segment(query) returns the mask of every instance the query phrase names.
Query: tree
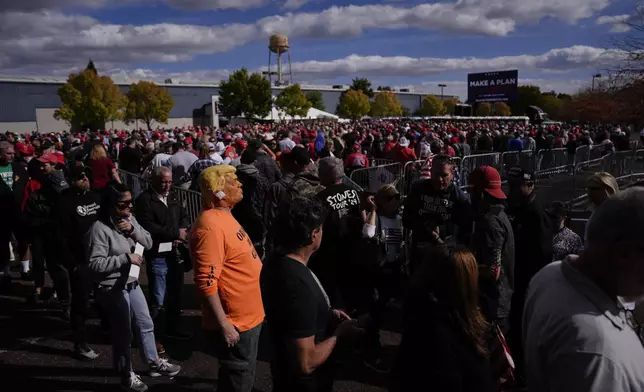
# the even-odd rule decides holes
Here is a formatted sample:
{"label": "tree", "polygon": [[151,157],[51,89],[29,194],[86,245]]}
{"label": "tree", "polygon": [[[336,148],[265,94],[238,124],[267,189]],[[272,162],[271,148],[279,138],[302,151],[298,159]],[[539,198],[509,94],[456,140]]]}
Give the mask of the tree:
{"label": "tree", "polygon": [[476,111],[476,116],[484,117],[485,116],[490,116],[492,113],[492,107],[490,103],[484,102],[482,102],[477,104]]}
{"label": "tree", "polygon": [[539,106],[544,112],[548,114],[549,118],[558,120],[562,118],[563,101],[560,99],[552,95],[546,95],[542,97],[541,102]]}
{"label": "tree", "polygon": [[275,103],[278,108],[289,116],[293,117],[297,116],[302,117],[306,117],[309,109],[311,108],[311,104],[301,89],[299,84],[294,84],[283,89],[276,99]]}
{"label": "tree", "polygon": [[403,112],[402,106],[396,94],[392,92],[386,91],[381,91],[375,95],[374,101],[371,105],[371,115],[378,117],[397,116],[401,116]]}
{"label": "tree", "polygon": [[350,87],[350,90],[361,91],[370,99],[374,97],[374,92],[371,83],[368,79],[364,78],[354,78]]}
{"label": "tree", "polygon": [[272,106],[272,94],[269,80],[256,73],[249,75],[247,69],[243,68],[230,75],[228,81],[221,81],[219,90],[220,96],[220,108],[223,116],[230,118],[244,116],[248,118],[262,118],[266,116],[270,113]]}
{"label": "tree", "polygon": [[358,119],[366,115],[370,112],[370,105],[369,98],[362,91],[348,90],[341,98],[339,105],[339,114],[343,117],[347,117],[355,119]]}
{"label": "tree", "polygon": [[92,60],[90,59],[86,68],[86,70],[91,71],[96,74],[98,74],[97,70]]}
{"label": "tree", "polygon": [[450,98],[448,99],[443,101],[443,105],[445,106],[445,114],[450,115],[454,115],[455,111],[455,107],[460,101],[456,98]]}
{"label": "tree", "polygon": [[511,104],[511,112],[515,115],[525,115],[528,106],[537,106],[541,105],[542,95],[540,88],[541,87],[529,85],[523,86],[518,86],[518,96],[516,101]]}
{"label": "tree", "polygon": [[170,112],[174,105],[174,102],[167,89],[159,86],[152,82],[141,81],[131,85],[127,95],[128,102],[125,114],[125,120],[129,123],[139,120],[143,121],[149,130],[151,130],[153,121],[160,123],[167,123]]}
{"label": "tree", "polygon": [[326,108],[323,102],[323,97],[321,92],[319,91],[310,91],[305,94],[312,107],[322,111],[326,111]]}
{"label": "tree", "polygon": [[423,98],[421,103],[421,107],[417,110],[416,114],[423,116],[437,116],[444,115],[446,110],[445,106],[443,101],[436,97],[432,95],[428,95]]}
{"label": "tree", "polygon": [[377,91],[393,91],[391,87],[389,86],[378,86]]}
{"label": "tree", "polygon": [[121,95],[120,91],[109,76],[99,76],[95,70],[87,69],[82,72],[70,75],[66,84],[58,88],[58,94],[62,103],[61,107],[55,111],[54,116],[57,120],[64,120],[74,128],[81,129],[88,128],[94,130],[103,129],[106,122],[121,119],[123,115],[123,110],[127,103],[127,99]]}
{"label": "tree", "polygon": [[496,116],[510,116],[511,114],[511,110],[509,106],[504,102],[495,102],[494,105],[494,112]]}

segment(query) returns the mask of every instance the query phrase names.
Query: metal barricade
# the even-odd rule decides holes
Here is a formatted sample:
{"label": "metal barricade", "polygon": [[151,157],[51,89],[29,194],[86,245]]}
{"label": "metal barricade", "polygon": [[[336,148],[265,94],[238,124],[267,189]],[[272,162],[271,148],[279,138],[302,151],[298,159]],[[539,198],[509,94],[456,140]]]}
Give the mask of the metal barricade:
{"label": "metal barricade", "polygon": [[469,178],[469,174],[478,167],[483,166],[491,166],[497,169],[502,174],[502,168],[500,163],[501,155],[500,153],[489,153],[487,154],[479,154],[467,156],[463,158],[460,167],[460,176],[459,176],[463,183],[467,183],[467,179]]}
{"label": "metal barricade", "polygon": [[574,160],[573,164],[578,164],[576,163],[588,161],[590,160],[590,152],[592,147],[587,145],[582,145],[584,146],[577,147],[575,151]]}
{"label": "metal barricade", "polygon": [[633,173],[635,158],[635,151],[623,151],[617,152],[605,156],[602,162],[601,171],[609,173],[615,177],[619,177],[631,174]]}
{"label": "metal barricade", "polygon": [[506,152],[502,153],[501,158],[502,165],[503,169],[503,173],[507,175],[509,169],[513,167],[520,167],[525,170],[534,171],[536,164],[536,156],[533,150],[524,150],[522,151],[514,151]]}
{"label": "metal barricade", "polygon": [[560,148],[556,149],[540,150],[537,155],[536,165],[535,172],[548,171],[552,172],[553,169],[561,168],[565,168],[574,163],[574,156],[570,157],[568,155],[567,148]]}
{"label": "metal barricade", "polygon": [[355,190],[358,192],[363,192],[363,188],[361,187],[349,178],[348,176],[344,175],[343,174],[342,181],[344,185],[346,185]]}
{"label": "metal barricade", "polygon": [[140,174],[136,174],[128,172],[118,169],[118,173],[122,183],[126,185],[130,190],[134,198],[138,197],[143,191],[147,190],[150,181],[148,179],[144,179]]}
{"label": "metal barricade", "polygon": [[371,165],[372,167],[385,165],[395,163],[395,161],[390,159],[379,158],[375,158],[371,160]]}
{"label": "metal barricade", "polygon": [[402,194],[407,195],[411,192],[412,184],[420,179],[420,172],[422,167],[426,160],[418,160],[416,161],[411,161],[406,163],[403,169],[402,174],[402,189],[403,187]]}
{"label": "metal barricade", "polygon": [[350,179],[359,186],[366,192],[371,193],[376,193],[381,186],[387,184],[391,184],[396,186],[400,193],[402,185],[403,185],[401,179],[402,165],[399,163],[395,163],[373,167],[354,170],[351,174]]}
{"label": "metal barricade", "polygon": [[588,159],[589,161],[598,159],[603,157],[614,152],[615,150],[613,143],[606,143],[608,144],[594,145],[590,150]]}

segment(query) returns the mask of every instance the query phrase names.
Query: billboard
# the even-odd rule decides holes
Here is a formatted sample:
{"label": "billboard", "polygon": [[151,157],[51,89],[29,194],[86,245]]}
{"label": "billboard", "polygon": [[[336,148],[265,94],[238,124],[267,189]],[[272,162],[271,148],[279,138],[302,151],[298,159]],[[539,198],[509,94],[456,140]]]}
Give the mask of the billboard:
{"label": "billboard", "polygon": [[518,78],[518,70],[510,70],[506,71],[488,72],[484,73],[468,74],[468,103],[485,102],[498,102],[496,101],[509,102],[517,100]]}

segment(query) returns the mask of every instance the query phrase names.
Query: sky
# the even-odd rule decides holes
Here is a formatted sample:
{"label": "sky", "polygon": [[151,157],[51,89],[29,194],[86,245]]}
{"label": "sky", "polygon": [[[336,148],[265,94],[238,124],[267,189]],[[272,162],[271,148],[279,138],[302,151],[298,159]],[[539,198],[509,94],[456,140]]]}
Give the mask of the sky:
{"label": "sky", "polygon": [[124,81],[173,79],[184,83],[221,81],[232,71],[244,67],[252,71],[264,71],[268,63],[268,39],[273,33],[289,36],[293,82],[305,84],[349,84],[353,77],[367,77],[376,86],[406,87],[429,93],[440,93],[439,84],[447,84],[443,93],[466,98],[467,73],[519,69],[519,84],[536,84],[546,91],[573,93],[589,85],[593,74],[609,69],[624,55],[613,44],[630,31],[623,21],[636,21],[638,2],[631,0],[438,0],[431,2],[412,0],[181,0],[0,0],[0,72],[4,76],[65,76],[84,67],[91,57],[99,71]]}

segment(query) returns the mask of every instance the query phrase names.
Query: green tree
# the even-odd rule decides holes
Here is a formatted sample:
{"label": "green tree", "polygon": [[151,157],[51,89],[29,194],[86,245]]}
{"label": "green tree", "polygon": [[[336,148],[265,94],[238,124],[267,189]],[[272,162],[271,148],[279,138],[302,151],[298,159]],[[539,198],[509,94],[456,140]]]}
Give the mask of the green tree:
{"label": "green tree", "polygon": [[275,101],[277,108],[284,112],[289,116],[294,117],[296,116],[305,117],[312,105],[302,91],[299,84],[294,84],[283,89],[278,96]]}
{"label": "green tree", "polygon": [[160,123],[167,123],[170,112],[174,105],[173,99],[168,92],[166,88],[161,87],[152,82],[142,81],[131,85],[127,95],[128,102],[125,114],[125,120],[129,123],[139,120],[144,122],[149,130],[151,130],[153,121]]}
{"label": "green tree", "polygon": [[402,106],[396,94],[392,92],[388,91],[381,91],[375,95],[374,101],[371,104],[371,115],[378,117],[397,116],[401,116],[403,112]]}
{"label": "green tree", "polygon": [[486,102],[481,102],[483,103],[478,103],[476,109],[476,116],[482,117],[485,116],[490,116],[492,113],[492,108],[491,104]]}
{"label": "green tree", "polygon": [[416,113],[422,116],[440,116],[445,114],[446,109],[444,103],[440,99],[435,96],[431,95],[426,95],[421,102],[421,106]]}
{"label": "green tree", "polygon": [[322,111],[326,111],[326,108],[323,102],[323,97],[321,92],[319,91],[310,91],[305,94],[312,107]]}
{"label": "green tree", "polygon": [[511,108],[504,102],[495,102],[494,105],[494,114],[497,116],[510,116],[511,114]]}
{"label": "green tree", "polygon": [[249,75],[247,69],[243,68],[230,75],[228,81],[221,81],[219,90],[220,96],[220,108],[223,116],[230,118],[244,116],[248,118],[261,118],[266,116],[270,113],[272,105],[272,94],[269,80],[256,73]]}
{"label": "green tree", "polygon": [[450,115],[454,115],[455,110],[454,110],[456,105],[461,102],[456,98],[451,98],[443,101],[443,105],[445,106],[445,114]]}
{"label": "green tree", "polygon": [[365,78],[354,78],[350,87],[350,90],[361,91],[370,99],[374,97],[374,93],[371,82]]}
{"label": "green tree", "polygon": [[528,106],[540,106],[542,101],[542,95],[540,87],[531,85],[527,85],[523,86],[518,86],[518,96],[516,101],[511,104],[511,112],[516,115],[525,115]]}
{"label": "green tree", "polygon": [[58,94],[62,103],[61,107],[55,111],[54,116],[57,120],[64,120],[74,128],[79,129],[90,129],[95,130],[104,128],[106,122],[121,119],[123,115],[123,110],[127,103],[127,98],[121,95],[120,91],[109,76],[99,76],[95,70],[87,69],[79,73],[71,74],[68,78],[67,83],[58,88]]}
{"label": "green tree", "polygon": [[370,113],[370,104],[369,99],[362,91],[348,90],[341,98],[338,111],[341,116],[351,118],[358,119]]}
{"label": "green tree", "polygon": [[542,97],[541,102],[539,106],[544,112],[548,114],[550,119],[561,119],[563,114],[562,112],[563,108],[563,100],[551,95],[547,95]]}

